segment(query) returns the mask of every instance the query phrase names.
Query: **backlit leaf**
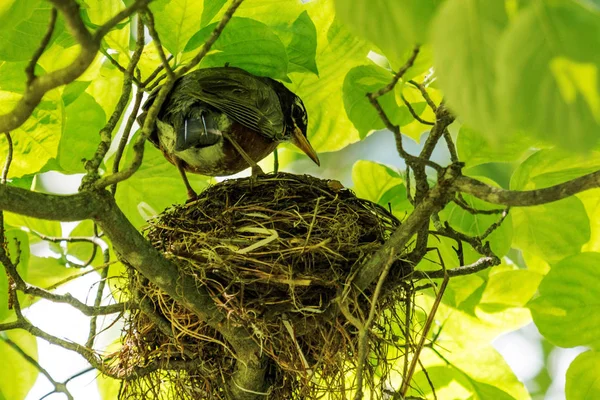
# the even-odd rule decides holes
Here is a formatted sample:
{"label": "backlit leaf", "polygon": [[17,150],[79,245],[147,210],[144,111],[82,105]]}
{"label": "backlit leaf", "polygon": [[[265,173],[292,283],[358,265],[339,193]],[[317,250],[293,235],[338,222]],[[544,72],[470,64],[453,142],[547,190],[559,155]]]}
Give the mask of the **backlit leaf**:
{"label": "backlit leaf", "polygon": [[59,146],[58,160],[65,173],[81,173],[85,172],[83,158],[88,159],[92,158],[97,148],[100,141],[100,137],[99,132],[106,122],[106,117],[104,111],[91,95],[84,93],[74,102],[65,108],[66,118],[64,131]]}
{"label": "backlit leaf", "polygon": [[[47,162],[57,156],[60,134],[62,130],[63,116],[62,102],[58,91],[52,91],[47,94],[44,99],[23,125],[11,132],[13,143],[14,155],[8,177],[17,177],[38,172],[45,166]],[[12,110],[20,96],[9,92],[0,92],[0,112],[4,113]],[[4,160],[7,154],[8,146],[5,135],[0,135],[0,158]]]}
{"label": "backlit leaf", "polygon": [[156,29],[160,37],[162,45],[172,54],[177,55],[182,52],[186,44],[195,33],[201,28],[200,19],[203,13],[204,5],[204,1],[190,0],[160,0],[151,3],[150,7],[154,15]]}
{"label": "backlit leaf", "polygon": [[[213,46],[210,53],[203,59],[200,65],[204,67],[224,66],[227,62],[232,66],[239,67],[257,75],[271,77],[277,79],[287,80],[287,72],[288,64],[286,48],[277,35],[265,24],[255,20],[247,18],[233,17],[219,39]],[[187,53],[195,50],[203,44],[215,28],[216,23],[206,27],[194,35],[185,47]]]}
{"label": "backlit leaf", "polygon": [[[366,94],[375,92],[389,84],[393,77],[392,73],[376,65],[365,65],[356,67],[349,71],[345,78],[343,88],[343,96],[345,109],[348,116],[353,123],[362,138],[366,137],[368,132],[385,128],[384,122],[368,99]],[[394,125],[403,126],[413,121],[413,118],[406,106],[398,104],[392,91],[379,98],[378,100],[387,116]],[[425,109],[425,102],[421,101],[412,105],[418,115]]]}
{"label": "backlit leaf", "polygon": [[600,397],[600,380],[596,372],[600,370],[600,354],[596,351],[586,351],[578,356],[570,365],[566,377],[566,400],[585,400]]}
{"label": "backlit leaf", "polygon": [[600,253],[581,253],[564,259],[553,266],[540,284],[538,297],[531,301],[529,305],[536,325],[544,337],[556,345],[563,347],[572,347],[580,345],[590,346],[596,350],[600,345],[600,317],[597,312],[600,298]]}
{"label": "backlit leaf", "polygon": [[503,86],[498,92],[506,125],[514,130],[522,130],[532,132],[538,137],[571,149],[587,150],[599,142],[600,116],[600,54],[596,51],[600,46],[600,13],[576,1],[559,0],[552,2],[532,2],[529,8],[519,13],[508,30],[499,49],[497,81]]}
{"label": "backlit leaf", "polygon": [[432,40],[434,55],[434,63],[440,86],[446,97],[449,105],[460,117],[464,123],[476,129],[489,134],[496,126],[499,117],[496,85],[500,82],[496,76],[495,66],[500,37],[508,22],[503,1],[473,0],[448,0],[441,6],[437,16],[432,24]]}
{"label": "backlit leaf", "polygon": [[440,1],[432,0],[399,0],[395,1],[377,0],[358,0],[352,1],[336,0],[336,10],[340,19],[350,28],[369,40],[381,49],[384,55],[398,64],[404,62],[403,58],[405,51],[418,44],[422,44],[428,42],[428,28],[437,6]]}
{"label": "backlit leaf", "polygon": [[[22,400],[26,398],[27,394],[35,382],[39,373],[38,369],[2,339],[0,337],[0,359],[2,359],[2,363],[0,363],[0,399],[13,400]],[[37,358],[37,339],[26,331],[20,330],[14,330],[2,333],[29,356],[36,360]]]}

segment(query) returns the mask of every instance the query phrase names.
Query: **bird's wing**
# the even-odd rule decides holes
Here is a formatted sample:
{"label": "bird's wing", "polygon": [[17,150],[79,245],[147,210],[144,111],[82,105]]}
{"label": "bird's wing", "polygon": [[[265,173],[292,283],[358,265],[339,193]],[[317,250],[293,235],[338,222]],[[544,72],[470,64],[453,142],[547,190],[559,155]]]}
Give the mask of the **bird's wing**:
{"label": "bird's wing", "polygon": [[[186,94],[191,95],[223,112],[231,119],[253,130],[273,139],[280,139],[283,135],[285,127],[284,117],[278,95],[272,88],[254,76],[242,70],[235,68],[217,68],[213,69],[202,69],[183,77],[191,80],[189,86],[182,82],[181,87]],[[191,90],[183,89],[187,87]]]}

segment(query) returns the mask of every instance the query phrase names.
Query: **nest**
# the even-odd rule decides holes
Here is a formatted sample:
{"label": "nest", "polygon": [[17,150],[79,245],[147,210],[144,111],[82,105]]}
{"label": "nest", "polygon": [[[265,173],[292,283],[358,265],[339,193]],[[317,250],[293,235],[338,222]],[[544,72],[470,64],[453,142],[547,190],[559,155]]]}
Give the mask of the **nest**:
{"label": "nest", "polygon": [[[335,305],[335,299],[344,294],[348,311],[362,320],[369,313],[370,301],[375,284],[363,291],[352,289],[351,281],[366,258],[379,249],[400,222],[383,207],[358,197],[334,181],[281,173],[276,175],[230,180],[209,187],[192,203],[173,206],[150,223],[145,233],[153,245],[178,265],[183,276],[208,290],[214,301],[233,323],[246,327],[268,360],[265,390],[271,399],[317,398],[327,394],[333,398],[347,398],[356,383],[353,373],[358,362],[358,329],[348,321]],[[121,351],[115,367],[122,371],[162,363],[160,368],[139,378],[125,381],[120,398],[228,399],[226,387],[235,367],[235,356],[218,333],[131,268],[128,278],[130,292],[144,303],[147,312],[133,311],[128,321]],[[398,258],[391,269],[377,303],[377,317],[369,335],[370,355],[365,365],[363,387],[382,398],[389,374],[389,349],[398,339],[399,324],[405,320],[397,305],[409,294],[409,267]],[[175,368],[187,360],[194,360],[182,368]]]}

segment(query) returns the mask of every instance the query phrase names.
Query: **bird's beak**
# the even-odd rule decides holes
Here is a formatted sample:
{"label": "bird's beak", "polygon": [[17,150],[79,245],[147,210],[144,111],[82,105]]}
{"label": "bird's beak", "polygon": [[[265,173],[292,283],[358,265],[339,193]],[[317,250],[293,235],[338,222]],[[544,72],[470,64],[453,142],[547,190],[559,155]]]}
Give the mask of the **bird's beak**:
{"label": "bird's beak", "polygon": [[320,162],[318,156],[316,152],[298,127],[293,130],[291,141],[294,145],[300,149],[309,157],[320,167]]}

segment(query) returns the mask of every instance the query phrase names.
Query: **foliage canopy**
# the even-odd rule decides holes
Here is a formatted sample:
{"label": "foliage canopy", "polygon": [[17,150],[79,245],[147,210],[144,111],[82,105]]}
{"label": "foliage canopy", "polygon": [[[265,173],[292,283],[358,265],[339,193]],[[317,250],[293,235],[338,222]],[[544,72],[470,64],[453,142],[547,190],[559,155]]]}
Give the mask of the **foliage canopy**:
{"label": "foliage canopy", "polygon": [[[11,0],[0,3],[0,133],[0,159],[7,159],[0,192],[4,244],[0,258],[8,273],[0,273],[0,382],[0,399],[24,399],[39,374],[35,335],[80,353],[97,369],[103,364],[92,350],[98,314],[122,311],[129,300],[109,306],[101,305],[104,282],[91,306],[52,292],[55,287],[93,267],[101,271],[101,283],[125,270],[116,254],[131,261],[137,245],[140,266],[157,259],[155,270],[140,270],[151,282],[165,280],[173,270],[171,264],[147,248],[138,232],[152,216],[186,197],[177,171],[146,141],[147,125],[132,133],[131,125],[145,93],[190,68],[230,65],[280,80],[303,99],[309,115],[309,140],[318,153],[327,153],[322,177],[335,179],[343,150],[385,127],[394,135],[399,156],[407,166],[400,169],[377,162],[381,148],[354,164],[351,173],[355,193],[388,209],[404,223],[388,245],[409,249],[418,279],[433,286],[416,292],[412,327],[421,330],[430,314],[433,321],[407,394],[418,399],[527,399],[539,393],[520,382],[490,342],[533,321],[546,341],[560,347],[586,346],[567,371],[566,396],[569,400],[600,398],[598,378],[600,322],[596,307],[600,296],[600,75],[600,2],[596,0],[312,0],[203,0]],[[26,325],[19,311],[40,298],[72,305],[92,317],[90,338],[83,351]],[[84,176],[81,192],[67,198],[33,193],[60,191],[47,183],[48,172]],[[397,363],[400,373],[389,381],[390,394],[401,392],[403,369],[419,346],[409,342],[410,355],[404,359],[403,344],[383,362]],[[286,146],[279,151],[279,167],[296,173],[304,168],[301,156]],[[202,315],[201,301],[174,284],[168,287],[191,310]],[[118,387],[109,379],[98,380],[105,399],[115,398]],[[375,282],[383,267],[375,257],[364,269]],[[193,176],[190,183],[198,190],[214,183],[213,177]],[[443,297],[438,297],[442,263],[450,276]],[[71,232],[58,221],[80,221]],[[419,143],[417,155],[408,153],[409,141]],[[431,158],[434,147],[445,151],[443,157]],[[141,24],[146,24],[146,42],[140,40]],[[53,382],[56,392],[69,393],[60,383]],[[274,160],[270,157],[262,163],[268,171]],[[42,241],[49,250],[39,253]]]}

